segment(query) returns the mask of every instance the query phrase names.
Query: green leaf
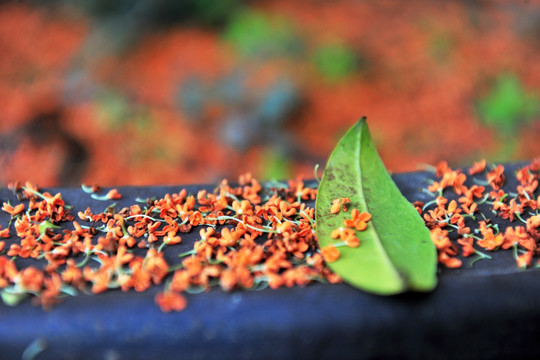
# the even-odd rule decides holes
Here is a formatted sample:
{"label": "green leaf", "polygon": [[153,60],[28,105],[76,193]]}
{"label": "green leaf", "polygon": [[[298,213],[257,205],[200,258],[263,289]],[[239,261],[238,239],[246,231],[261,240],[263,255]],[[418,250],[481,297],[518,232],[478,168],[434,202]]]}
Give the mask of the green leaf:
{"label": "green leaf", "polygon": [[[356,231],[361,246],[355,248],[339,246],[340,258],[333,262],[327,263],[329,267],[351,285],[372,293],[384,295],[397,294],[408,290],[431,291],[436,285],[437,253],[430,237],[430,233],[418,213],[408,200],[404,198],[388,173],[371,140],[365,118],[363,118],[343,137],[334,150],[325,169],[319,188],[316,203],[317,238],[321,248],[340,242],[331,238],[331,231],[344,226],[344,219],[351,219],[351,209],[356,208],[362,212],[368,212],[373,216],[365,231]],[[346,197],[351,200],[348,211],[331,214],[330,209],[333,200]]]}

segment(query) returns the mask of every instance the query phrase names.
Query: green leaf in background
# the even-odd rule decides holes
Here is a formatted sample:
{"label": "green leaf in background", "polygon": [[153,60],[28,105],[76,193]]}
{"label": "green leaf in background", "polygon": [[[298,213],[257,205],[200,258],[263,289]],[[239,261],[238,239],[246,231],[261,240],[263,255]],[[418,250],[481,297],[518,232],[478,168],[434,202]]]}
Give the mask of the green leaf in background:
{"label": "green leaf in background", "polygon": [[131,109],[130,104],[126,97],[119,92],[108,90],[103,90],[99,93],[98,93],[96,98],[98,105],[97,119],[102,122],[105,127],[112,131],[116,131],[121,130],[125,123],[129,121],[131,113]]}
{"label": "green leaf in background", "polygon": [[[339,246],[340,256],[338,260],[328,263],[329,267],[351,285],[372,293],[384,295],[397,294],[408,290],[429,291],[436,287],[437,252],[431,240],[430,233],[415,208],[404,198],[388,173],[371,140],[365,118],[363,118],[343,137],[334,150],[328,162],[319,187],[316,203],[317,238],[321,248],[338,243],[331,236],[332,231],[344,226],[344,219],[351,219],[351,209],[355,208],[362,212],[369,212],[372,217],[365,231],[356,231],[360,243],[360,247]],[[339,198],[350,198],[349,211],[332,214],[330,210],[333,201]]]}
{"label": "green leaf in background", "polygon": [[277,181],[286,179],[291,177],[290,165],[291,165],[289,157],[284,152],[277,149],[268,149],[264,154],[264,164],[265,164],[262,176],[260,176],[264,179],[269,180],[275,180]]}
{"label": "green leaf in background", "polygon": [[272,18],[263,13],[255,11],[243,11],[233,18],[224,32],[224,39],[232,44],[241,55],[249,57],[263,57],[295,55],[301,52],[303,46],[293,27],[287,19],[279,17]]}
{"label": "green leaf in background", "polygon": [[357,55],[355,53],[351,48],[343,44],[337,42],[335,43],[330,43],[322,46],[317,49],[314,55],[314,63],[317,69],[327,80],[336,82],[344,79],[357,69],[358,61]]}
{"label": "green leaf in background", "polygon": [[438,31],[431,38],[427,48],[428,53],[439,65],[446,64],[450,61],[450,58],[454,50],[454,42],[450,34],[444,32]]}
{"label": "green leaf in background", "polygon": [[528,92],[524,89],[520,80],[515,74],[502,74],[497,79],[493,87],[487,95],[478,102],[478,112],[481,120],[486,124],[493,127],[501,134],[513,133],[522,125],[533,119],[540,112],[540,98],[537,93]]}

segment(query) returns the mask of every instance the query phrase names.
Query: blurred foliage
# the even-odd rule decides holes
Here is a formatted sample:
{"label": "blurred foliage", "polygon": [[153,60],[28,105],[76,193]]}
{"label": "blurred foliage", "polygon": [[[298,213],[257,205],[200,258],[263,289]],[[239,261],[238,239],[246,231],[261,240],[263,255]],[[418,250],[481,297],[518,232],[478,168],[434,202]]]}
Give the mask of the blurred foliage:
{"label": "blurred foliage", "polygon": [[243,11],[234,16],[226,28],[223,34],[224,39],[233,45],[241,55],[251,57],[261,57],[284,56],[295,55],[301,53],[303,46],[301,39],[297,36],[293,27],[289,21],[283,17],[273,17],[265,13],[249,10],[251,11]]}
{"label": "blurred foliage", "polygon": [[265,164],[264,168],[262,172],[262,178],[270,180],[275,180],[280,181],[289,179],[293,174],[291,170],[292,161],[288,155],[283,151],[279,149],[269,149],[264,153]]}
{"label": "blurred foliage", "polygon": [[[367,114],[376,144],[388,168],[394,171],[413,171],[418,163],[434,163],[442,159],[461,167],[482,156],[495,161],[537,156],[540,152],[539,96],[538,25],[540,7],[528,2],[506,6],[498,2],[400,2],[251,0],[116,0],[24,0],[16,2],[0,2],[0,99],[4,100],[0,110],[0,149],[1,181],[30,179],[48,185],[81,180],[108,184],[206,182],[225,176],[230,178],[248,170],[263,178],[286,178],[301,173],[311,176],[314,163],[322,163],[341,135],[359,117]],[[481,98],[478,93],[487,78],[495,79]],[[58,113],[45,127],[42,114],[52,111]]]}
{"label": "blurred foliage", "polygon": [[300,104],[301,100],[301,92],[295,82],[288,78],[283,77],[283,78],[278,79],[264,92],[264,96],[260,99],[256,111],[257,115],[261,121],[261,125],[279,125],[287,121]]}
{"label": "blurred foliage", "polygon": [[35,6],[49,10],[62,9],[73,14],[78,13],[82,18],[91,20],[92,25],[90,33],[85,45],[90,56],[98,57],[112,53],[121,53],[137,46],[142,39],[147,35],[157,31],[173,27],[179,24],[190,26],[202,27],[214,30],[221,30],[230,20],[249,1],[243,0],[149,0],[79,0],[75,1],[67,0],[50,0],[46,1],[30,0]]}
{"label": "blurred foliage", "polygon": [[124,131],[129,127],[135,129],[140,135],[144,135],[152,125],[152,120],[150,116],[143,105],[131,101],[123,94],[117,91],[110,89],[102,89],[97,94],[95,99],[96,107],[96,118],[107,131],[115,132]]}
{"label": "blurred foliage", "polygon": [[130,0],[81,0],[75,1],[67,0],[47,1],[48,2],[37,1],[36,5],[48,6],[55,2],[63,4],[70,8],[76,8],[95,19],[121,18],[132,17],[140,26],[149,27],[157,27],[166,26],[177,23],[189,22],[209,26],[220,26],[226,23],[239,9],[247,1],[237,0],[156,0],[140,0],[136,1]]}
{"label": "blurred foliage", "polygon": [[207,90],[201,80],[195,76],[191,76],[182,82],[178,88],[175,95],[175,101],[179,109],[184,112],[188,120],[193,122],[201,118],[208,99]]}
{"label": "blurred foliage", "polygon": [[325,44],[316,49],[313,60],[317,69],[323,77],[332,82],[340,81],[348,77],[355,72],[358,66],[359,60],[353,49],[344,44],[337,42]]}
{"label": "blurred foliage", "polygon": [[96,95],[97,111],[97,118],[101,120],[108,129],[115,131],[120,130],[125,123],[130,121],[131,111],[130,105],[127,99],[119,93],[111,90],[104,90]]}
{"label": "blurred foliage", "polygon": [[438,62],[443,64],[447,62],[453,50],[454,46],[454,41],[449,34],[440,32],[436,34],[432,37],[430,42],[428,46],[428,51],[431,57]]}
{"label": "blurred foliage", "polygon": [[505,134],[513,134],[522,126],[530,122],[539,113],[540,107],[540,99],[537,93],[527,91],[523,86],[519,78],[514,74],[501,74],[497,78],[493,86],[485,97],[481,98],[477,107],[480,118],[484,123],[496,129],[497,132]]}

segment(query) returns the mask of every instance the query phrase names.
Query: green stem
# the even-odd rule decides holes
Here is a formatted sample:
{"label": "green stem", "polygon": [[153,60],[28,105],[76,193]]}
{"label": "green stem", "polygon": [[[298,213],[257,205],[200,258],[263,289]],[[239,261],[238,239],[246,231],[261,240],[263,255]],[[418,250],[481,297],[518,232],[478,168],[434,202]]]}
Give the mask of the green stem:
{"label": "green stem", "polygon": [[135,215],[131,215],[125,218],[124,220],[131,220],[131,219],[140,217],[151,220],[155,222],[162,221],[160,222],[165,222],[165,220],[161,219],[156,219],[150,216],[143,214],[137,214]]}
{"label": "green stem", "polygon": [[423,206],[422,210],[423,212],[430,206],[434,204],[436,204],[437,200],[435,199],[431,201],[430,201]]}
{"label": "green stem", "polygon": [[90,252],[86,252],[85,254],[85,258],[79,263],[75,266],[78,268],[82,267],[87,264],[91,257],[90,254]]}
{"label": "green stem", "polygon": [[485,180],[481,180],[476,178],[473,178],[473,182],[478,185],[486,186],[489,185],[489,182]]}
{"label": "green stem", "polygon": [[308,220],[309,221],[311,226],[313,227],[315,226],[315,222],[314,221],[307,213],[302,210],[301,212],[300,210],[300,214],[304,215]]}
{"label": "green stem", "polygon": [[239,203],[242,201],[239,198],[232,194],[227,192],[225,195],[226,195],[226,196],[231,198]]}
{"label": "green stem", "polygon": [[41,193],[27,187],[23,186],[22,188],[26,191],[28,191],[41,198],[44,200],[47,200],[47,198],[42,194]]}
{"label": "green stem", "polygon": [[486,194],[484,197],[477,201],[477,204],[480,205],[484,203],[488,200],[489,196],[489,194]]}
{"label": "green stem", "polygon": [[315,164],[314,169],[314,175],[315,179],[319,185],[320,184],[321,180],[319,176],[318,175],[319,164],[317,164],[319,163]]}
{"label": "green stem", "polygon": [[471,266],[469,267],[473,267],[474,263],[480,260],[487,259],[492,259],[492,257],[491,256],[479,251],[475,249],[476,258],[472,259],[469,265]]}
{"label": "green stem", "polygon": [[160,251],[161,253],[163,249],[167,244],[167,242],[163,241],[161,245],[159,247],[157,251],[160,253]]}
{"label": "green stem", "polygon": [[519,212],[514,212],[514,214],[521,222],[526,223],[528,222],[522,218]]}
{"label": "green stem", "polygon": [[278,231],[273,230],[273,228],[266,226],[262,226],[262,228],[258,228],[249,224],[248,224],[237,218],[225,215],[214,218],[206,218],[206,220],[215,221],[227,220],[231,220],[236,221],[243,224],[243,225],[252,229],[256,231],[271,233],[278,233]]}
{"label": "green stem", "polygon": [[169,273],[174,272],[177,270],[179,270],[185,267],[182,265],[184,264],[180,263],[173,266],[170,266],[168,270]]}
{"label": "green stem", "polygon": [[181,257],[179,258],[185,257],[189,255],[193,255],[196,254],[196,250],[195,249],[191,249],[193,250],[190,250],[186,252],[179,254],[178,257]]}

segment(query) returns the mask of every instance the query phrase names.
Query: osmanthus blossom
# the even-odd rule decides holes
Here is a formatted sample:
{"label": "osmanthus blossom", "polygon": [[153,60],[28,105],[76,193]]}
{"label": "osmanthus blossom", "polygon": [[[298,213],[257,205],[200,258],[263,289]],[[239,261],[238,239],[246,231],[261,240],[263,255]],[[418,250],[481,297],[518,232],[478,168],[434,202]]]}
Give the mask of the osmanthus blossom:
{"label": "osmanthus blossom", "polygon": [[345,223],[345,226],[356,229],[356,230],[361,231],[365,230],[367,227],[367,223],[371,220],[371,216],[372,215],[367,212],[360,212],[357,208],[351,210],[351,219],[346,219],[344,223]]}
{"label": "osmanthus blossom", "polygon": [[187,302],[184,296],[177,292],[171,291],[164,291],[166,292],[159,293],[156,297],[156,302],[159,306],[164,312],[177,311],[181,311],[187,306]]}

